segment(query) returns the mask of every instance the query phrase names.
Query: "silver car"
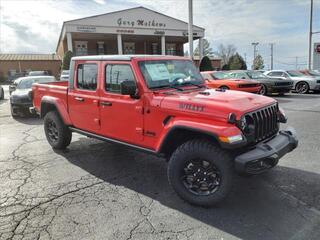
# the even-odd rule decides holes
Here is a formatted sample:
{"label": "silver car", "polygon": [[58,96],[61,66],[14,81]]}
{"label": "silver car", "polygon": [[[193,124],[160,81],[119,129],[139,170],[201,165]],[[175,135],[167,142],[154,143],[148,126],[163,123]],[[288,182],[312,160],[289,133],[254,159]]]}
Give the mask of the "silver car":
{"label": "silver car", "polygon": [[270,71],[266,71],[264,74],[272,78],[278,78],[285,80],[289,80],[287,79],[293,80],[294,84],[293,85],[293,89],[297,92],[302,94],[307,93],[311,90],[316,91],[320,91],[320,78],[318,78],[311,76],[305,75],[298,71],[292,70],[274,70]]}
{"label": "silver car", "polygon": [[69,79],[69,70],[63,70],[61,73],[60,77],[60,81],[68,81]]}

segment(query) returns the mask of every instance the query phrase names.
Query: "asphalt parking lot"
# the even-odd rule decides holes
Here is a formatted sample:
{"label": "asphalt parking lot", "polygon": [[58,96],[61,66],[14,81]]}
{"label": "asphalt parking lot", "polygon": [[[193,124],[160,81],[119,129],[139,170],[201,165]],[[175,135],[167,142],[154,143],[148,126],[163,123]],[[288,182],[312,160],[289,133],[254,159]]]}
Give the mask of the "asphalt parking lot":
{"label": "asphalt parking lot", "polygon": [[276,168],[266,174],[248,178],[236,177],[232,191],[226,201],[218,207],[209,209],[190,206],[179,198],[168,184],[166,174],[166,164],[162,159],[122,147],[91,139],[77,134],[73,134],[73,141],[66,151],[53,151],[46,141],[41,120],[37,118],[13,119],[10,114],[7,90],[5,99],[0,102],[0,239],[188,239],[320,239],[320,94],[301,95],[293,94],[277,98],[289,117],[288,125],[296,128],[300,141],[298,149],[284,157]]}

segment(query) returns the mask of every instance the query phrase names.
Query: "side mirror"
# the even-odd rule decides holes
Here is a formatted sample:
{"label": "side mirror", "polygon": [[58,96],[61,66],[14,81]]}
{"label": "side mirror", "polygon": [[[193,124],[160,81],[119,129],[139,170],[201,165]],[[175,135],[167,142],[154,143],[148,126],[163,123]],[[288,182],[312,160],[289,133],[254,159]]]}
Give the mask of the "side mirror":
{"label": "side mirror", "polygon": [[137,96],[137,89],[135,81],[126,80],[120,83],[120,91],[122,95],[129,95],[134,98],[138,97]]}
{"label": "side mirror", "polygon": [[241,77],[241,79],[247,79],[245,77]]}

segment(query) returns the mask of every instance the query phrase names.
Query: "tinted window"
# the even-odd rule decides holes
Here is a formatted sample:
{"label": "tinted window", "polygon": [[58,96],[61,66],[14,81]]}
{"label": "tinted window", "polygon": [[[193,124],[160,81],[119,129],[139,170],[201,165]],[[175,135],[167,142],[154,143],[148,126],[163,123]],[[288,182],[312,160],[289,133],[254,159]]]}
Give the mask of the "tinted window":
{"label": "tinted window", "polygon": [[105,87],[106,91],[118,93],[120,93],[120,84],[124,81],[134,81],[135,83],[135,80],[131,67],[128,65],[121,64],[123,65],[107,65],[106,68],[106,74]]}
{"label": "tinted window", "polygon": [[284,74],[281,72],[271,72],[267,75],[272,76],[280,77]]}
{"label": "tinted window", "polygon": [[81,89],[94,90],[97,88],[97,65],[95,64],[80,64],[78,65],[77,74],[77,87]]}
{"label": "tinted window", "polygon": [[27,89],[31,88],[33,83],[40,83],[51,82],[55,81],[55,78],[53,77],[45,77],[41,78],[27,78],[23,79],[18,83],[17,88],[18,89]]}
{"label": "tinted window", "polygon": [[242,79],[246,79],[246,75],[243,73],[231,73],[230,76],[234,77],[232,78]]}

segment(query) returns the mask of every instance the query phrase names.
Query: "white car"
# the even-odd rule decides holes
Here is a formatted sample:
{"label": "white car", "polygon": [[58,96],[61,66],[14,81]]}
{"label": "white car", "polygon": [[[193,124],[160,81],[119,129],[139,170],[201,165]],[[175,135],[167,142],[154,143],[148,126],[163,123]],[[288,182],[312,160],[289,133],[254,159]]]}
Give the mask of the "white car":
{"label": "white car", "polygon": [[69,70],[63,70],[61,73],[60,77],[60,81],[68,81],[69,79]]}
{"label": "white car", "polygon": [[279,78],[277,79],[289,80],[287,79],[293,80],[294,84],[293,85],[293,89],[299,93],[303,94],[309,92],[309,90],[318,91],[320,91],[320,79],[312,76],[305,75],[298,71],[292,70],[272,70],[270,71],[266,71],[264,74],[272,78]]}

